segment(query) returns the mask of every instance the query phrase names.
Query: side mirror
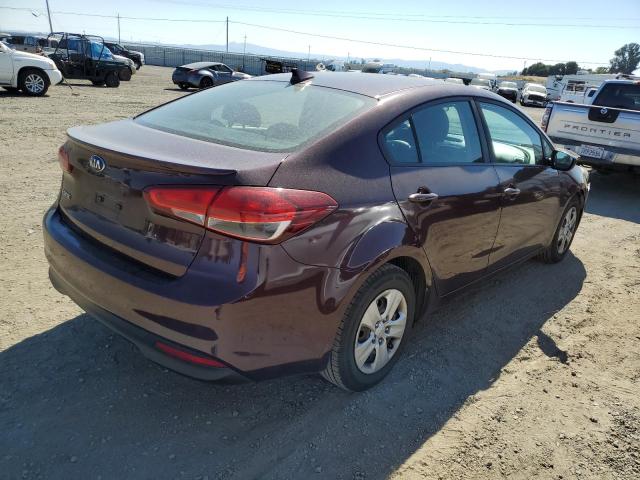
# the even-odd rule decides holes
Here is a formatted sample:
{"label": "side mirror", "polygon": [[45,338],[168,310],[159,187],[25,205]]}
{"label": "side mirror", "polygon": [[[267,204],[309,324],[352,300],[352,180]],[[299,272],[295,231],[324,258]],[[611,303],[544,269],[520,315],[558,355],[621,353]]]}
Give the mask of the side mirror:
{"label": "side mirror", "polygon": [[559,150],[554,150],[552,158],[552,167],[558,170],[563,171],[567,171],[571,169],[575,165],[576,161],[576,156],[570,152]]}

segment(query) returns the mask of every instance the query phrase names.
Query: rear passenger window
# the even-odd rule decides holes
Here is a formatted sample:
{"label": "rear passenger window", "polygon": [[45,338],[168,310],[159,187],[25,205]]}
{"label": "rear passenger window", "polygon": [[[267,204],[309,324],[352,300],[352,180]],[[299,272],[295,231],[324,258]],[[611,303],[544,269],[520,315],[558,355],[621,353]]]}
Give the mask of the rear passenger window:
{"label": "rear passenger window", "polygon": [[468,101],[455,101],[428,106],[417,111],[412,116],[420,150],[421,157],[423,164],[451,164],[483,162],[482,153],[477,129],[472,110]]}
{"label": "rear passenger window", "polygon": [[414,164],[419,162],[415,140],[410,122],[408,119],[396,125],[384,135],[384,147],[390,159],[393,163],[406,164]]}

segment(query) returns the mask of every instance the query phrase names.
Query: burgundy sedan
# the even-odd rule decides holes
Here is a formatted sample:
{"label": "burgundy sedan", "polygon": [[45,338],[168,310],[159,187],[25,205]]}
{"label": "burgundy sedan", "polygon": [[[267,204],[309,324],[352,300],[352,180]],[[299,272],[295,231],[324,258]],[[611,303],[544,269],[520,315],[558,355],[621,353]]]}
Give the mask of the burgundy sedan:
{"label": "burgundy sedan", "polygon": [[129,119],[93,126],[71,128],[59,154],[63,175],[59,198],[44,217],[45,247],[53,285],[96,318],[134,343],[148,358],[183,374],[211,380],[233,377],[257,380],[286,374],[316,372],[342,388],[358,391],[371,387],[387,375],[410,339],[414,323],[443,298],[478,280],[535,255],[546,262],[559,262],[566,256],[583,211],[588,192],[588,176],[569,153],[556,150],[545,134],[522,112],[492,92],[417,78],[368,74],[293,72],[237,82],[189,95]]}

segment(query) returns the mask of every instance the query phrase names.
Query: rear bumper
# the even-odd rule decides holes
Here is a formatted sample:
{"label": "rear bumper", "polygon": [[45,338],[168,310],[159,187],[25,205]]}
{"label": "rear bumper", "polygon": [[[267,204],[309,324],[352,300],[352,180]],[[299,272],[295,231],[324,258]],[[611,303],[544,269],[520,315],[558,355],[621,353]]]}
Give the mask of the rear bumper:
{"label": "rear bumper", "polygon": [[[53,284],[88,312],[135,343],[145,355],[167,367],[198,378],[226,378],[235,373],[254,381],[288,374],[318,372],[324,366],[347,301],[347,290],[339,287],[350,282],[341,282],[339,270],[305,265],[295,262],[279,245],[270,246],[251,244],[211,234],[206,236],[198,254],[185,275],[177,277],[154,271],[110,250],[102,244],[77,232],[64,219],[55,206],[45,214],[43,224],[45,251]],[[186,366],[176,367],[175,360],[148,347],[158,338],[220,360],[230,371],[203,372]],[[141,330],[151,337],[136,333]]]}
{"label": "rear bumper", "polygon": [[162,352],[155,347],[156,343],[160,341],[164,343],[166,339],[151,333],[101,308],[86,297],[69,283],[58,273],[54,269],[50,269],[49,274],[52,285],[61,293],[68,296],[78,305],[90,315],[115,332],[133,343],[145,357],[165,367],[184,375],[202,380],[211,381],[226,379],[238,381],[247,380],[231,368],[205,367],[179,360]]}
{"label": "rear bumper", "polygon": [[200,79],[198,75],[189,74],[189,72],[174,72],[172,76],[172,82],[176,85],[184,84],[194,88],[198,88]]}
{"label": "rear bumper", "polygon": [[604,168],[616,170],[627,170],[630,168],[640,169],[640,153],[635,154],[625,149],[621,149],[605,145],[599,145],[594,143],[582,142],[550,135],[552,141],[566,149],[579,154],[581,145],[588,145],[605,148],[605,155],[601,158],[595,158],[581,155],[578,161],[579,164],[587,165],[598,168]]}

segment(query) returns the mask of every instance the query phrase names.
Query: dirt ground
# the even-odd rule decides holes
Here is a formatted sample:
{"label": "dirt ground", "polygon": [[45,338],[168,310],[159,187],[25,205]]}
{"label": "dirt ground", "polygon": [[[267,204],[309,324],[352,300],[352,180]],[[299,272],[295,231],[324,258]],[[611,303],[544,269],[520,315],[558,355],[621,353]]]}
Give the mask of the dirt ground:
{"label": "dirt ground", "polygon": [[[117,90],[82,85],[52,88],[48,97],[33,99],[0,91],[0,402],[0,478],[120,479],[127,478],[223,479],[278,478],[379,479],[383,478],[476,479],[640,479],[640,177],[592,174],[591,198],[570,254],[562,263],[550,266],[531,261],[467,291],[422,321],[394,371],[382,384],[363,394],[347,394],[313,376],[287,378],[258,384],[224,385],[197,382],[159,367],[142,357],[128,342],[114,335],[49,286],[42,244],[41,217],[58,193],[61,176],[55,154],[69,126],[123,118],[183,94],[171,88],[169,68],[146,67]],[[538,120],[542,109],[527,109]]]}

